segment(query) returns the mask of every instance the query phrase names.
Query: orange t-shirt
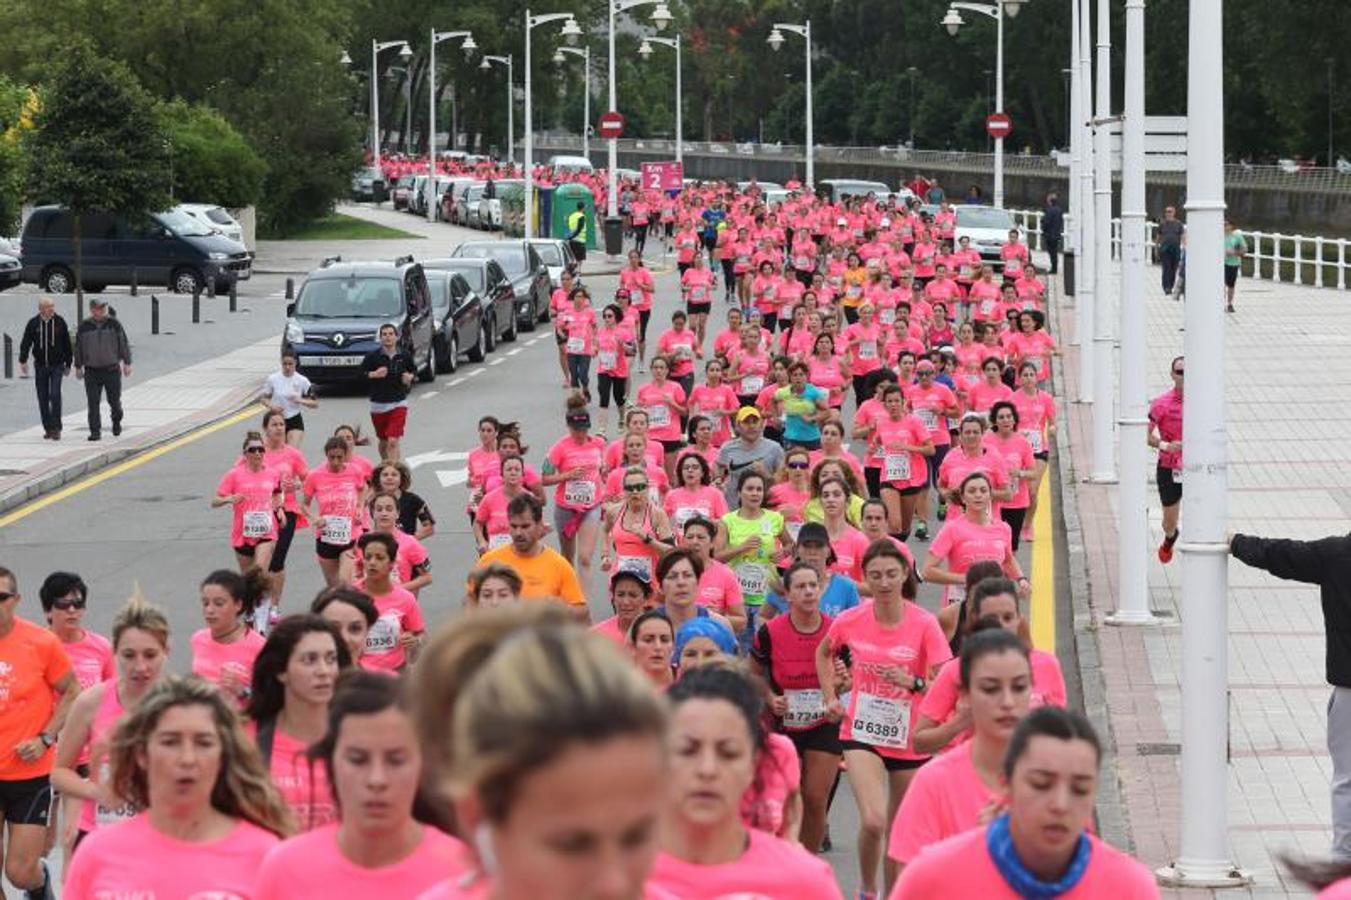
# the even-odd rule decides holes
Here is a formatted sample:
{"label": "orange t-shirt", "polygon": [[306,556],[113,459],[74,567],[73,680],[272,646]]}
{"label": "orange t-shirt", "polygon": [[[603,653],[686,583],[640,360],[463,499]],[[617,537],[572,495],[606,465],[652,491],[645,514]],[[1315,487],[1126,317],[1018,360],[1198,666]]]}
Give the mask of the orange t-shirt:
{"label": "orange t-shirt", "polygon": [[54,747],[48,749],[37,761],[25,762],[16,754],[15,745],[39,735],[48,723],[55,708],[54,687],[72,671],[71,663],[58,638],[50,632],[22,619],[16,619],[10,634],[0,639],[0,780],[13,781],[35,778],[51,774],[54,758]]}

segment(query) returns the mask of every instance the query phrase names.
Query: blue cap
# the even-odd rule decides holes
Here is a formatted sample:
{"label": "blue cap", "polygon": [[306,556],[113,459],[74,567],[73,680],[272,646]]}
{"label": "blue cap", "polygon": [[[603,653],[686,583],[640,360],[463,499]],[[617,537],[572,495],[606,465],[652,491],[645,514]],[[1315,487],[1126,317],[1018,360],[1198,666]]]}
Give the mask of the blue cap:
{"label": "blue cap", "polygon": [[710,617],[699,617],[686,622],[678,631],[675,638],[673,661],[678,661],[685,647],[691,640],[701,637],[711,639],[718,648],[728,655],[735,655],[737,648],[737,640],[729,627],[721,622]]}

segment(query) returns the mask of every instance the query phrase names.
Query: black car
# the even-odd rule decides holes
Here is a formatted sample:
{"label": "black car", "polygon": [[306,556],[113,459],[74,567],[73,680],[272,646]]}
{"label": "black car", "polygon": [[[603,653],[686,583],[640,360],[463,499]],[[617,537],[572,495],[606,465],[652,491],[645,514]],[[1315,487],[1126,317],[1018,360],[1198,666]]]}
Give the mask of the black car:
{"label": "black car", "polygon": [[294,302],[288,305],[282,345],[296,351],[299,371],[315,382],[360,378],[365,355],[378,348],[378,330],[387,322],[398,328],[400,345],[414,358],[420,381],[429,382],[435,379],[437,363],[430,290],[422,267],[407,256],[393,261],[349,262],[333,259],[307,275]]}
{"label": "black car", "polygon": [[517,335],[517,324],[513,311],[515,307],[515,295],[510,280],[496,260],[477,258],[450,258],[423,261],[425,270],[451,271],[460,274],[480,299],[483,307],[483,314],[489,324],[484,328],[486,348],[489,352],[495,349],[499,338],[504,341],[514,341]]}
{"label": "black car", "polygon": [[22,282],[22,267],[19,259],[4,253],[0,253],[0,291],[14,287]]}
{"label": "black car", "polygon": [[515,316],[521,330],[532,331],[538,322],[547,320],[549,313],[549,301],[551,293],[551,282],[547,267],[534,247],[527,241],[519,239],[490,241],[469,241],[458,246],[451,255],[456,258],[484,258],[496,261],[509,278],[515,297]]}
{"label": "black car", "polygon": [[482,362],[487,352],[487,332],[482,301],[460,273],[447,270],[427,269],[425,273],[431,294],[433,317],[435,353],[439,373],[454,373],[458,367],[460,353],[466,352],[472,362]]}

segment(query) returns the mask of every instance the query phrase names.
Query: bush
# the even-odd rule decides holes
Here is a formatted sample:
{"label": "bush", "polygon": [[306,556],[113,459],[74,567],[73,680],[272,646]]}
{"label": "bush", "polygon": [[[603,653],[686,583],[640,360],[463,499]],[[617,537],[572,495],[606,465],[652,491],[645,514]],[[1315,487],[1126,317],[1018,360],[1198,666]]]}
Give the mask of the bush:
{"label": "bush", "polygon": [[185,202],[211,203],[230,208],[240,208],[256,205],[262,195],[267,166],[244,138],[218,111],[200,104],[190,105],[180,99],[160,105],[161,118],[170,143],[171,191],[176,199]]}

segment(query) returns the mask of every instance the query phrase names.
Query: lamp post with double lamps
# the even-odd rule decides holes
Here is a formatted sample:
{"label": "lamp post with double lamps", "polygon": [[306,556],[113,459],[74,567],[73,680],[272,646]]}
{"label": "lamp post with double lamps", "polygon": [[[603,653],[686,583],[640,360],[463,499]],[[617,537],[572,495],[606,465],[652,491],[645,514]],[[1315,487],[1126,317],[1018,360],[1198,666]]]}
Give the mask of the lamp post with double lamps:
{"label": "lamp post with double lamps", "polygon": [[582,138],[582,153],[585,158],[590,159],[589,150],[589,139],[591,126],[590,111],[591,67],[591,59],[590,48],[559,47],[553,57],[553,62],[561,66],[565,61],[565,54],[584,58],[584,83],[585,87]]}
{"label": "lamp post with double lamps", "polygon": [[379,53],[386,49],[400,47],[399,56],[406,61],[412,57],[412,49],[406,40],[397,40],[382,42],[372,41],[371,74],[371,129],[372,165],[375,170],[382,171],[379,137],[378,75],[377,60]]}
{"label": "lamp post with double lamps", "polygon": [[505,56],[498,56],[484,55],[479,67],[481,70],[488,71],[495,65],[505,66],[507,70],[507,161],[514,164],[514,91],[513,56],[509,54]]}
{"label": "lamp post with double lamps", "polygon": [[575,44],[582,33],[572,13],[554,13],[532,16],[527,8],[525,19],[525,85],[524,108],[525,117],[524,128],[525,133],[524,180],[523,198],[524,206],[524,236],[528,239],[535,237],[533,209],[534,180],[533,171],[532,77],[531,73],[532,53],[532,32],[536,27],[555,22],[562,22],[561,34],[569,44]]}
{"label": "lamp post with double lamps", "polygon": [[[958,2],[952,3],[940,23],[954,37],[965,23],[960,14],[963,10],[995,19],[997,24],[997,41],[995,75],[995,114],[1004,114],[1004,16],[1016,17],[1023,3],[1029,0],[998,0],[993,4]],[[998,208],[1004,207],[1004,137],[994,137],[994,205]]]}
{"label": "lamp post with double lamps", "polygon": [[429,59],[429,121],[427,203],[427,221],[435,221],[437,213],[435,184],[437,171],[436,166],[436,45],[443,40],[462,39],[461,48],[467,60],[478,47],[470,31],[457,31],[437,32],[434,28],[430,30]]}
{"label": "lamp post with double lamps", "polygon": [[783,31],[801,36],[805,43],[805,183],[807,190],[814,188],[814,154],[812,80],[812,44],[810,20],[806,20],[803,25],[787,23],[775,23],[767,40],[773,50],[777,51],[784,45]]}
{"label": "lamp post with double lamps", "polygon": [[683,165],[682,97],[682,86],[681,37],[677,34],[674,38],[646,37],[641,44],[637,52],[645,59],[649,59],[653,51],[651,44],[657,44],[674,49],[676,66],[675,83],[676,104],[675,109],[675,161]]}

